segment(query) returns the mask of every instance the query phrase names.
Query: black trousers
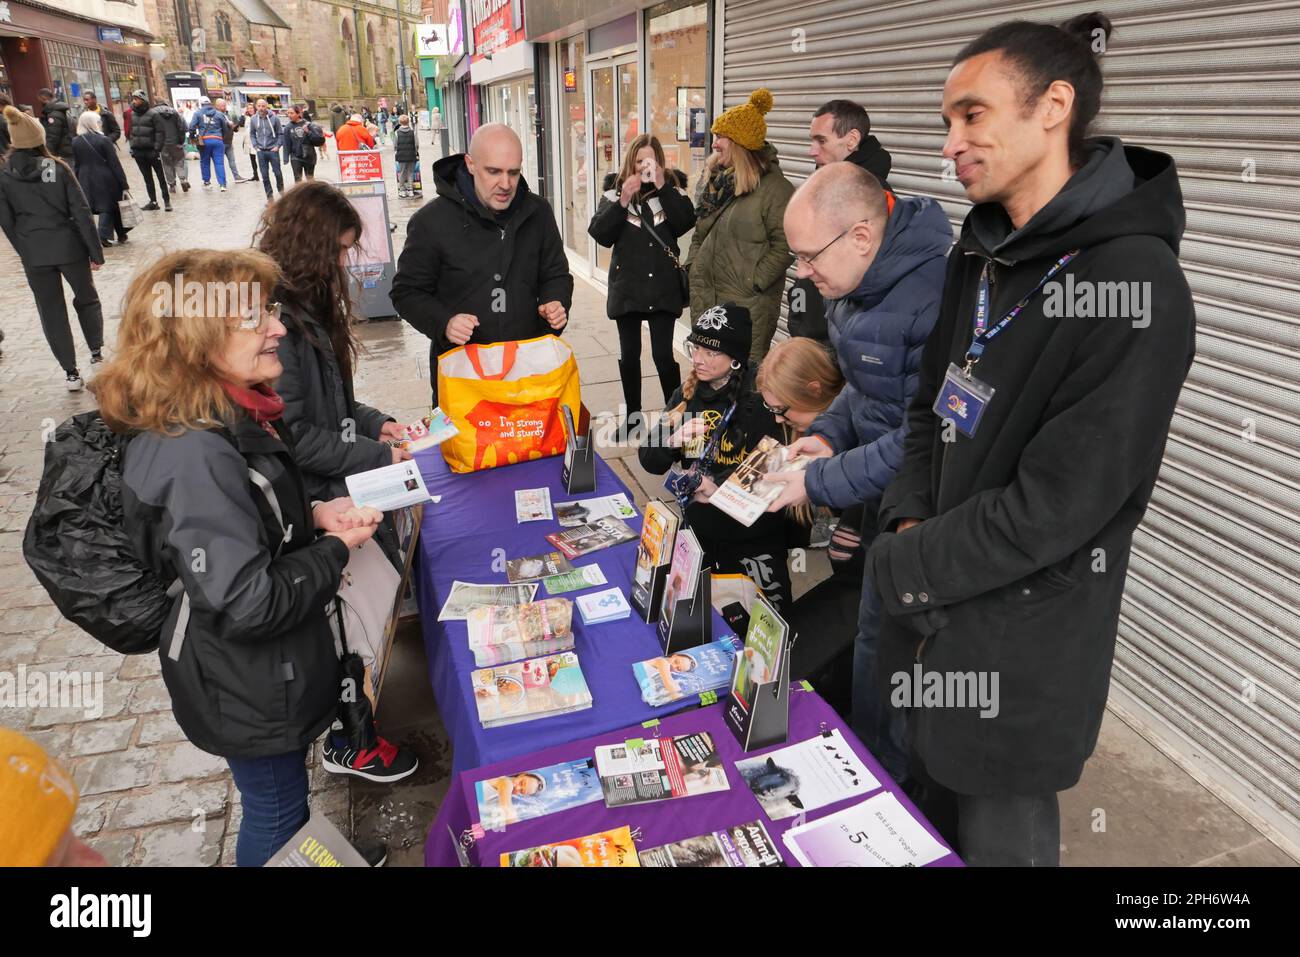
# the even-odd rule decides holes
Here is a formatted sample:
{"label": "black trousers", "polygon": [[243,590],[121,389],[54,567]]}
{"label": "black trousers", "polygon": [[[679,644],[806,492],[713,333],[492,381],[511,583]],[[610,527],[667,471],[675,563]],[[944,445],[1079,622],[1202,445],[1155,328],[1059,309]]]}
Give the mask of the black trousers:
{"label": "black trousers", "polygon": [[[315,147],[305,146],[304,159],[293,157],[289,158],[295,184],[305,176],[309,180],[314,178],[315,160]],[[306,150],[310,152],[310,159],[308,159]]]}
{"label": "black trousers", "polygon": [[98,213],[98,233],[101,241],[112,239],[115,231],[118,240],[122,240],[127,238],[128,229],[124,227],[119,205],[115,204],[109,210]]}
{"label": "black trousers", "polygon": [[673,331],[676,319],[662,313],[626,314],[616,318],[620,347],[619,365],[625,403],[629,414],[642,411],[641,332],[643,322],[649,325],[651,341],[651,354],[658,373],[665,404],[681,383],[680,370],[673,352]]}
{"label": "black trousers", "polygon": [[134,158],[144,180],[150,203],[157,203],[154,181],[154,176],[156,175],[164,206],[170,204],[170,195],[160,158],[145,159],[138,156]]}
{"label": "black trousers", "polygon": [[33,293],[44,333],[55,358],[67,373],[77,370],[76,351],[70,327],[62,283],[65,279],[75,295],[73,302],[84,337],[91,351],[99,351],[103,345],[103,320],[101,304],[94,284],[89,259],[78,262],[45,266],[25,267],[28,283]]}

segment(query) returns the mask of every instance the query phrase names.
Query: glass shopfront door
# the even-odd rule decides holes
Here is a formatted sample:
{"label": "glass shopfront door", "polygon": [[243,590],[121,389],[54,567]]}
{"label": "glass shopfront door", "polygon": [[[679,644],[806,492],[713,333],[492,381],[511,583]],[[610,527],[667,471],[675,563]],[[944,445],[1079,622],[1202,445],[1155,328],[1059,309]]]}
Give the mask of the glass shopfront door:
{"label": "glass shopfront door", "polygon": [[[588,187],[589,208],[586,215],[588,223],[597,208],[606,175],[619,172],[628,144],[639,134],[637,60],[635,53],[589,64],[587,70],[588,100],[591,105],[589,144],[590,148]],[[611,250],[599,246],[591,239],[589,261],[594,264],[596,275],[603,281],[607,279]]]}

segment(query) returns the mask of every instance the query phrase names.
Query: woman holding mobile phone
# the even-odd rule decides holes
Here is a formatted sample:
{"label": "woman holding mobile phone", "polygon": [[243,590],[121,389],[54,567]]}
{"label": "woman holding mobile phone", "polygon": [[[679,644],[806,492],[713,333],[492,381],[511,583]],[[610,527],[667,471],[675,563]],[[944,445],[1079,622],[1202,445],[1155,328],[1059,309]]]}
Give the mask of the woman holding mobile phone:
{"label": "woman holding mobile phone", "polygon": [[619,364],[626,410],[620,433],[642,421],[641,368],[642,324],[649,325],[652,355],[666,403],[681,383],[681,374],[672,347],[673,324],[689,302],[679,264],[680,251],[677,240],[694,226],[695,212],[685,190],[687,179],[683,172],[666,168],[663,148],[656,137],[644,133],[632,140],[618,173],[606,176],[599,206],[589,226],[589,233],[600,245],[613,249],[608,280],[607,315],[617,323],[620,346]]}

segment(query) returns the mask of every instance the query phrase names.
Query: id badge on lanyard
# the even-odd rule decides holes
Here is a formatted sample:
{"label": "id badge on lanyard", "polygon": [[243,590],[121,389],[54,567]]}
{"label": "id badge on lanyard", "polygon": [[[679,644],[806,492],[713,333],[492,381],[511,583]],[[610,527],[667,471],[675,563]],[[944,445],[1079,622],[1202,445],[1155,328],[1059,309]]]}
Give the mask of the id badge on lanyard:
{"label": "id badge on lanyard", "polygon": [[1027,294],[995,325],[987,327],[987,316],[990,305],[989,272],[991,262],[986,262],[979,279],[973,334],[964,367],[950,363],[932,409],[939,418],[951,421],[958,432],[969,438],[974,437],[983,416],[997,389],[972,374],[972,370],[979,361],[988,343],[1003,331],[1041,289],[1080,252],[1076,249],[1065,254],[1053,265],[1033,289]]}

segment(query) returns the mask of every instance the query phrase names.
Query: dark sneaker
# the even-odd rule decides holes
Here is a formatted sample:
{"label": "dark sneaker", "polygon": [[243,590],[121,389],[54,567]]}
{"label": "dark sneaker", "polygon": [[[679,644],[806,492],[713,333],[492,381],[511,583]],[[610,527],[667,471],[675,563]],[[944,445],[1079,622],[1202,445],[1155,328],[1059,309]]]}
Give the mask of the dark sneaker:
{"label": "dark sneaker", "polygon": [[66,371],[66,387],[69,392],[81,391],[84,384],[77,370]]}
{"label": "dark sneaker", "polygon": [[106,247],[104,248],[112,247],[115,243],[110,239],[101,239],[101,246]]}
{"label": "dark sneaker", "polygon": [[191,188],[189,181],[182,181],[181,185],[183,192],[188,192]]}
{"label": "dark sneaker", "polygon": [[91,364],[98,364],[103,361],[102,350],[94,350],[91,354]]}
{"label": "dark sneaker", "polygon": [[164,205],[164,210],[168,212],[172,212],[174,210],[169,202]]}
{"label": "dark sneaker", "polygon": [[418,767],[418,759],[409,748],[399,747],[381,737],[376,737],[377,744],[374,748],[360,751],[346,745],[336,746],[331,736],[327,736],[324,742],[322,756],[322,766],[325,771],[337,774],[349,774],[380,783],[392,783],[403,779],[414,773]]}
{"label": "dark sneaker", "polygon": [[142,210],[149,211],[155,211],[160,209],[160,208],[156,201],[152,201],[142,207],[141,206]]}

